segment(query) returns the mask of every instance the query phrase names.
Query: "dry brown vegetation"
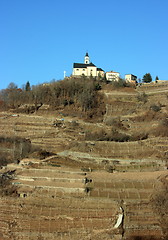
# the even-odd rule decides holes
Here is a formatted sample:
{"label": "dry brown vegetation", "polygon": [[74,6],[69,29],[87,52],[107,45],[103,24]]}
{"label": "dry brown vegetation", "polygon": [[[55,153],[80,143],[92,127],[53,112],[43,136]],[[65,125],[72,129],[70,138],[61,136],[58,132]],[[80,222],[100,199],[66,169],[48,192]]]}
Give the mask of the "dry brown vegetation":
{"label": "dry brown vegetation", "polygon": [[164,137],[168,137],[168,117],[163,118],[161,121],[160,121],[158,125],[153,131],[154,136],[159,137],[157,136]]}
{"label": "dry brown vegetation", "polygon": [[153,195],[151,200],[153,205],[153,209],[156,214],[157,215],[159,216],[159,220],[161,224],[164,235],[164,238],[165,240],[168,239],[168,227],[167,229],[168,223],[168,174],[160,179],[160,183],[156,189],[156,191]]}
{"label": "dry brown vegetation", "polygon": [[17,162],[21,159],[28,156],[31,152],[31,144],[30,140],[23,138],[15,136],[12,137],[0,136],[0,154],[1,152],[0,159],[0,167],[3,166],[7,165],[9,163],[13,162]]}
{"label": "dry brown vegetation", "polygon": [[160,121],[164,118],[166,118],[167,114],[165,113],[158,112],[151,110],[149,110],[142,113],[142,114],[137,116],[133,118],[132,119],[132,120],[142,122],[148,122],[153,121],[155,120]]}
{"label": "dry brown vegetation", "polygon": [[[125,240],[150,239],[155,240],[166,239],[167,211],[167,174],[168,138],[167,133],[168,124],[167,120],[168,112],[167,94],[168,88],[152,87],[135,89],[121,86],[117,88],[112,85],[85,79],[73,79],[51,83],[51,85],[37,86],[28,91],[20,91],[17,99],[18,90],[0,94],[7,97],[7,101],[2,107],[10,106],[12,109],[0,113],[0,128],[1,134],[0,143],[1,163],[3,167],[0,171],[1,196],[0,201],[0,237],[4,240],[32,240],[41,239],[74,240],[121,239]],[[121,212],[124,217],[121,225],[115,229],[114,227]],[[13,164],[14,157],[19,162]],[[18,115],[13,112],[20,112]]]}
{"label": "dry brown vegetation", "polygon": [[4,172],[0,174],[0,194],[1,198],[3,196],[16,196],[17,194],[17,188],[14,186],[12,186],[12,181],[14,177],[15,173],[15,169],[14,171],[10,171]]}
{"label": "dry brown vegetation", "polygon": [[84,79],[86,78],[81,79],[71,78],[71,79],[59,81],[54,81],[49,84],[45,84],[34,86],[28,91],[15,88],[7,89],[0,91],[0,98],[3,104],[0,104],[1,109],[6,107],[6,109],[13,108],[15,112],[22,113],[33,113],[37,111],[44,104],[48,104],[51,111],[52,110],[61,109],[65,109],[65,113],[69,108],[72,110],[78,115],[82,113],[86,113],[85,115],[91,118],[96,115],[97,116],[101,116],[104,111],[103,108],[103,100],[102,95],[98,92],[101,88],[99,81],[92,79]]}

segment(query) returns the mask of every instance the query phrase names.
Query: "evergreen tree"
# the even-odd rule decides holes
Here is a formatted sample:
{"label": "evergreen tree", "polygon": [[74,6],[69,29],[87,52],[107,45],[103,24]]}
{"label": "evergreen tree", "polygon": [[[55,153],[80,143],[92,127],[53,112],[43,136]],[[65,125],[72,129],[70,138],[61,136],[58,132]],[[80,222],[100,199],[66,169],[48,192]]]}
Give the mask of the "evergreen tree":
{"label": "evergreen tree", "polygon": [[157,82],[159,79],[158,75],[157,77],[156,75],[155,81]]}
{"label": "evergreen tree", "polygon": [[27,81],[25,88],[26,91],[30,91],[31,89],[29,81]]}
{"label": "evergreen tree", "polygon": [[150,73],[146,73],[143,77],[142,81],[145,83],[150,83],[152,80],[151,74]]}

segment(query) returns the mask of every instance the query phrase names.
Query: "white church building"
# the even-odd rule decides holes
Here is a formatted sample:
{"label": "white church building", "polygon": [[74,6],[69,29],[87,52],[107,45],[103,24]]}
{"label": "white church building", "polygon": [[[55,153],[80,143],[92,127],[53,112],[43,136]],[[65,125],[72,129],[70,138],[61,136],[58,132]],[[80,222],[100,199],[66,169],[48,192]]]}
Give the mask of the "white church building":
{"label": "white church building", "polygon": [[75,76],[82,76],[91,77],[89,76],[96,77],[104,77],[105,72],[100,68],[97,68],[91,61],[90,63],[90,58],[87,52],[84,58],[84,63],[74,63],[73,66],[73,71],[72,75]]}

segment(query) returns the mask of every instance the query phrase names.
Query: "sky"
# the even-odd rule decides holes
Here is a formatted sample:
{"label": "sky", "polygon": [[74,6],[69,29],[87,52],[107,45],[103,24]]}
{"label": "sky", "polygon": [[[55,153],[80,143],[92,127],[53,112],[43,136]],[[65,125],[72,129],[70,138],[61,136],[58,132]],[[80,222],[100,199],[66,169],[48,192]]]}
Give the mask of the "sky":
{"label": "sky", "polygon": [[168,80],[168,13],[168,0],[84,0],[86,1],[73,0],[0,0],[0,89],[5,89],[12,81],[20,88],[29,81],[31,85],[35,85],[56,80],[63,79],[65,70],[67,77],[71,75],[74,62],[80,63],[84,61],[84,57],[87,50],[91,60],[96,66],[101,68],[105,71],[115,71],[120,72],[121,78],[130,73],[142,78],[144,74],[151,73],[153,81],[157,75],[161,80]]}

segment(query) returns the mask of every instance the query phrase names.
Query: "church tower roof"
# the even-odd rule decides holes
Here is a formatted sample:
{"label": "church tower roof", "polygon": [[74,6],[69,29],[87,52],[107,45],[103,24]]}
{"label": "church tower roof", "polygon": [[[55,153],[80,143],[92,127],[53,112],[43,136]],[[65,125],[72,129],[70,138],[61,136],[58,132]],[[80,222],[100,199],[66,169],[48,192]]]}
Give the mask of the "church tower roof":
{"label": "church tower roof", "polygon": [[87,51],[84,59],[84,63],[87,64],[91,63],[90,62],[90,59]]}

